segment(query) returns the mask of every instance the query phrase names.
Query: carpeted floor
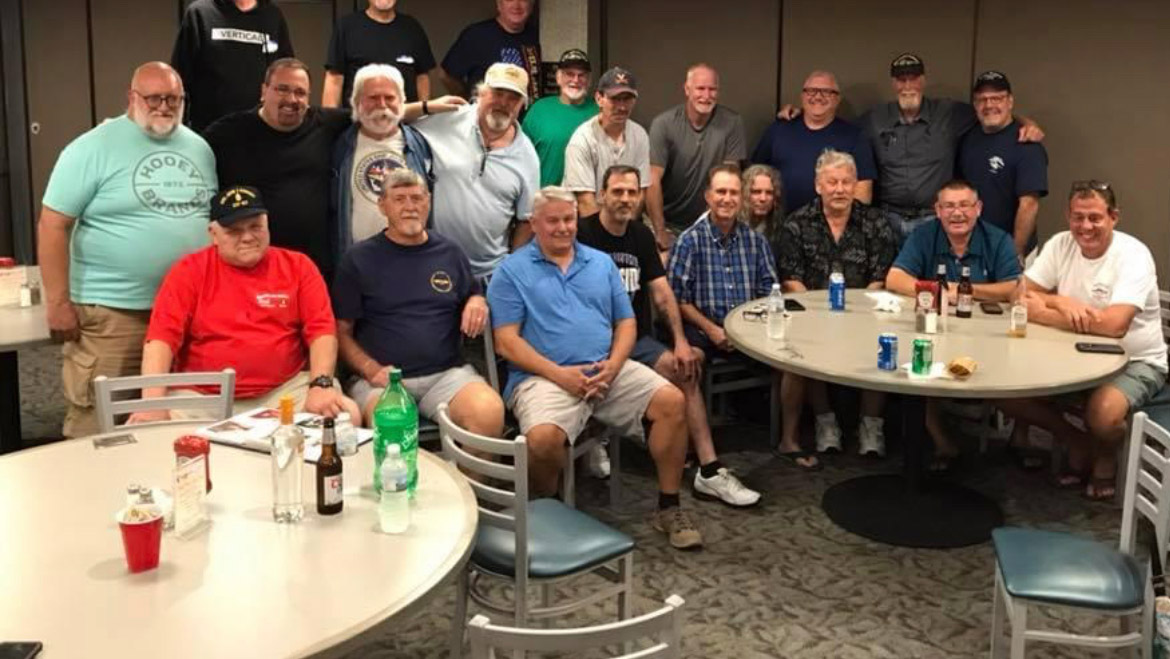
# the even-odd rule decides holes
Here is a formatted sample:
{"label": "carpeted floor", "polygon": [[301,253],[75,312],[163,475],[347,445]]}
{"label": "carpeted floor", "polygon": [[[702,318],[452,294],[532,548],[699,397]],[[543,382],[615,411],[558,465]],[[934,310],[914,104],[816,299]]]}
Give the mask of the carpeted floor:
{"label": "carpeted floor", "polygon": [[[819,503],[826,488],[849,477],[900,467],[897,455],[877,464],[846,455],[830,460],[824,471],[805,475],[768,454],[765,429],[754,424],[717,427],[715,435],[721,458],[751,486],[765,493],[761,505],[743,511],[694,500],[687,489],[682,500],[704,532],[706,548],[688,554],[671,549],[646,521],[656,498],[649,457],[628,443],[622,452],[624,496],[620,506],[609,506],[607,484],[582,476],[579,480],[578,507],[636,537],[635,578],[639,612],[655,608],[672,592],[686,599],[685,656],[749,659],[953,658],[987,656],[989,645],[993,553],[990,544],[947,551],[895,548],[861,539],[837,528],[823,513]],[[1008,524],[1076,531],[1115,545],[1121,510],[1114,504],[1088,503],[1075,493],[1051,488],[1042,475],[1026,474],[1003,462],[994,448],[985,459],[971,459],[958,478],[1001,503]],[[384,624],[346,645],[346,659],[445,658],[455,588],[447,585],[408,619]],[[20,353],[25,437],[32,438],[59,436],[61,413],[58,349],[40,348]],[[1027,653],[1030,658],[1110,656],[1037,645]],[[578,625],[612,619],[613,606],[573,619]],[[1092,619],[1053,620],[1082,629],[1108,629]]]}

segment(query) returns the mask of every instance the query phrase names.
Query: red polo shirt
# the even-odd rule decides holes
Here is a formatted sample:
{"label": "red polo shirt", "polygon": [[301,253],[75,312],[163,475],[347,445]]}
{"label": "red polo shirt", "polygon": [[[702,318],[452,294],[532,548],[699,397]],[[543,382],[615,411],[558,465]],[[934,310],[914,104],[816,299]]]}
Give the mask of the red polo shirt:
{"label": "red polo shirt", "polygon": [[271,246],[257,265],[247,270],[226,264],[212,245],[178,260],[169,271],[157,295],[145,341],[158,340],[168,343],[174,356],[173,372],[218,371],[230,367],[236,370],[236,397],[253,398],[269,392],[306,368],[308,345],[320,336],[335,334],[335,322],[324,280],[315,265],[303,254]]}

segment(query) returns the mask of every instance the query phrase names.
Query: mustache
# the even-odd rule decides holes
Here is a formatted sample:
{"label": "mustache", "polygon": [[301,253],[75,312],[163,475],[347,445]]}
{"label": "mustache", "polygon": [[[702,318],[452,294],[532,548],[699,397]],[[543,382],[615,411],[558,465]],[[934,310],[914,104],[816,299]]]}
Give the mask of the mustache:
{"label": "mustache", "polygon": [[360,115],[360,119],[363,123],[367,121],[376,122],[383,121],[395,125],[399,123],[401,118],[400,115],[387,108],[380,108]]}

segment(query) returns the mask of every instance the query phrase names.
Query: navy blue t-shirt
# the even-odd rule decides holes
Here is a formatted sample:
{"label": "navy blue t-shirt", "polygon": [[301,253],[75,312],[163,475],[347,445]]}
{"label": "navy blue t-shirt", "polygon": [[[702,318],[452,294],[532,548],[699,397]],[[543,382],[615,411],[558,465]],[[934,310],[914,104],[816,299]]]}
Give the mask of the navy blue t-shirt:
{"label": "navy blue t-shirt", "polygon": [[529,102],[534,101],[539,96],[540,48],[539,32],[535,20],[531,18],[520,33],[514,34],[508,32],[493,18],[472,24],[463,30],[442,61],[442,67],[449,75],[465,84],[469,94],[473,93],[476,84],[482,81],[487,69],[497,61],[515,64],[529,73]]}
{"label": "navy blue t-shirt", "polygon": [[817,196],[815,189],[815,162],[823,151],[828,148],[851,154],[856,162],[859,180],[875,180],[876,174],[872,146],[868,140],[863,138],[860,128],[840,118],[835,118],[830,124],[819,130],[811,130],[801,118],[790,121],[777,120],[767,130],[758,143],[752,157],[754,163],[767,164],[779,170],[784,191],[783,202],[786,209],[799,209],[814,200]]}
{"label": "navy blue t-shirt", "polygon": [[[1014,121],[996,133],[988,134],[978,127],[968,131],[961,140],[957,160],[957,169],[961,177],[971,182],[977,191],[983,205],[981,220],[1001,229],[1014,236],[1014,223],[1020,195],[1035,194],[1043,198],[1047,193],[1047,152],[1041,143],[1022,143],[1018,141],[1019,123]],[[1027,252],[1035,246],[1036,237],[1034,232],[1028,244]]]}
{"label": "navy blue t-shirt", "polygon": [[381,364],[391,364],[401,369],[405,378],[429,375],[460,365],[460,324],[462,310],[467,298],[480,292],[466,257],[455,243],[434,233],[429,233],[427,243],[415,246],[399,245],[380,233],[352,246],[344,255],[333,282],[332,297],[336,319],[354,321],[354,337],[362,349]]}

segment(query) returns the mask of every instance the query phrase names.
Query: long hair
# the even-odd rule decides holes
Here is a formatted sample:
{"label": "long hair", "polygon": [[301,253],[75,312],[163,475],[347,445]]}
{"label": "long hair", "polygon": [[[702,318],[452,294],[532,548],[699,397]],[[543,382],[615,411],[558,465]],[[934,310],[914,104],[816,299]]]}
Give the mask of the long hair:
{"label": "long hair", "polygon": [[[756,164],[747,168],[742,175],[744,201],[741,207],[741,220],[750,228],[759,231],[769,238],[778,234],[780,225],[784,217],[784,199],[782,182],[778,170],[768,165]],[[752,214],[748,198],[751,184],[758,176],[766,176],[771,179],[774,190],[774,204],[772,212],[764,221],[762,228],[752,224]]]}

